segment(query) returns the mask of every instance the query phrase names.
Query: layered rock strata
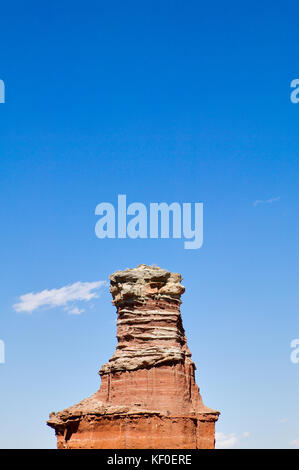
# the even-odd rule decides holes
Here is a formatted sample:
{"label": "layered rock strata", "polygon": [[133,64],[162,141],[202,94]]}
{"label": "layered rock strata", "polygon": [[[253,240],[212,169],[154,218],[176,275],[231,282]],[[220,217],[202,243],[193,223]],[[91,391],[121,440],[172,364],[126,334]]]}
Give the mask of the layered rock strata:
{"label": "layered rock strata", "polygon": [[187,343],[180,312],[181,297],[185,289],[181,284],[182,276],[154,266],[141,265],[136,268],[116,272],[110,276],[111,285],[110,289],[117,312],[117,347],[109,362],[103,365],[99,372],[101,376],[101,387],[94,395],[60,412],[51,414],[47,424],[56,430],[58,448],[108,448],[112,449],[139,448],[179,449],[188,448],[214,448],[215,438],[215,423],[220,412],[205,407],[195,381],[195,368]]}

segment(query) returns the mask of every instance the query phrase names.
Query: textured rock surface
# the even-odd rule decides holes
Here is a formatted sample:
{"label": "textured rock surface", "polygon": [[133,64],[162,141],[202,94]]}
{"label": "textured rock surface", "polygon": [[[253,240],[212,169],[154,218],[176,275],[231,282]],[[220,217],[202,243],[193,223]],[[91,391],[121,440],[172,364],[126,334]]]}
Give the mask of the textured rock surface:
{"label": "textured rock surface", "polygon": [[100,390],[90,397],[60,412],[51,414],[47,424],[56,430],[58,448],[214,448],[215,423],[220,413],[207,407],[203,403],[195,379],[195,367],[188,347],[180,313],[181,295],[185,290],[181,283],[181,276],[154,266],[141,265],[136,268],[116,272],[110,276],[111,286],[110,290],[117,310],[117,348],[109,361],[100,368],[101,382]]}

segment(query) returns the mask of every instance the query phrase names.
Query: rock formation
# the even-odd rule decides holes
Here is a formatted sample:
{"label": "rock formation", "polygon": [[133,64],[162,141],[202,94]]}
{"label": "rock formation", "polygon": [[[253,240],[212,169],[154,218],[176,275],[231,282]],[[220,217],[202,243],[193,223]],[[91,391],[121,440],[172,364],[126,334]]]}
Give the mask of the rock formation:
{"label": "rock formation", "polygon": [[99,372],[101,376],[101,387],[95,394],[77,404],[59,412],[51,414],[47,424],[56,430],[58,448],[96,448],[127,449],[148,448],[155,449],[214,448],[215,438],[215,424],[220,413],[205,406],[195,382],[195,368],[187,343],[180,312],[181,296],[185,290],[181,283],[181,276],[154,266],[141,265],[136,268],[116,272],[110,276],[113,303],[117,309],[117,347],[109,362],[103,365]]}

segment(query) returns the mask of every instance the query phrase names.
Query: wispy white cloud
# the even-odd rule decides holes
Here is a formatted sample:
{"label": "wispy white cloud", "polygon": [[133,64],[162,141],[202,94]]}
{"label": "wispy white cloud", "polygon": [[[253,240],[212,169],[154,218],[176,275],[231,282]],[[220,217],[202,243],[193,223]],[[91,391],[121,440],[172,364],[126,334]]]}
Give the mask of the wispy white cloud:
{"label": "wispy white cloud", "polygon": [[86,310],[85,309],[81,309],[75,306],[76,307],[69,307],[65,309],[69,314],[73,314],[77,315],[82,313]]}
{"label": "wispy white cloud", "polygon": [[288,422],[288,419],[286,418],[281,418],[279,421],[280,424],[283,424]]}
{"label": "wispy white cloud", "polygon": [[221,432],[217,432],[215,433],[216,443],[216,448],[231,448],[235,446],[238,442],[238,438],[237,437],[234,433],[228,434],[226,434]]}
{"label": "wispy white cloud", "polygon": [[86,302],[99,296],[98,290],[106,284],[106,281],[84,282],[79,281],[72,284],[56,289],[45,290],[35,293],[33,292],[21,295],[18,302],[12,306],[16,312],[22,312],[31,313],[35,310],[43,306],[47,306],[48,308],[52,308],[62,306],[71,314],[79,314],[83,311],[71,303],[78,301],[84,301]]}
{"label": "wispy white cloud", "polygon": [[299,439],[296,439],[292,441],[291,440],[290,445],[294,447],[299,448]]}
{"label": "wispy white cloud", "polygon": [[280,196],[276,197],[270,198],[266,200],[257,200],[252,204],[255,206],[259,205],[260,204],[270,204],[276,202],[278,202],[280,200]]}
{"label": "wispy white cloud", "polygon": [[241,438],[248,438],[251,434],[250,432],[246,431],[247,432],[243,432],[240,436],[238,436],[234,433],[226,434],[221,432],[217,432],[215,433],[216,443],[216,448],[232,448],[239,444]]}

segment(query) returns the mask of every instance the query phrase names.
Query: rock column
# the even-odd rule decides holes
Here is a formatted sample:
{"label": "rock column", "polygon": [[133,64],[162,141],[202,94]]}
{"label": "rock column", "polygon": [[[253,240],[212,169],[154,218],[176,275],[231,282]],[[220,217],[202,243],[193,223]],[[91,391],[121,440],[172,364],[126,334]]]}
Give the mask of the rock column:
{"label": "rock column", "polygon": [[155,449],[214,448],[215,440],[215,423],[220,412],[205,407],[195,381],[195,368],[187,343],[180,312],[181,297],[185,289],[181,284],[182,276],[154,266],[141,265],[136,268],[116,272],[110,276],[111,286],[110,290],[117,310],[117,347],[109,362],[103,365],[99,372],[101,376],[101,386],[98,392],[77,404],[60,412],[51,414],[47,424],[56,430],[58,448],[95,448],[128,449],[148,448]]}

